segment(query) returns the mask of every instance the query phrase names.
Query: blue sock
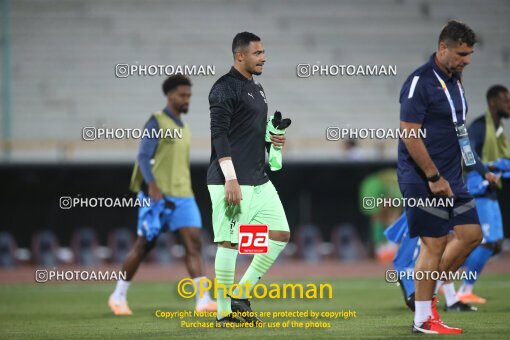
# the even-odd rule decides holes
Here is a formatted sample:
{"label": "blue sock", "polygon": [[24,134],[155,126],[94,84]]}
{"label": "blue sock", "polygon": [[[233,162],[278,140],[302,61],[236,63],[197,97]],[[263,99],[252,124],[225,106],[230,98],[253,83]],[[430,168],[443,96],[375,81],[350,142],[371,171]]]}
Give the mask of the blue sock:
{"label": "blue sock", "polygon": [[484,267],[493,253],[493,250],[480,245],[473,250],[465,261],[464,264],[465,269],[468,273],[469,279],[464,280],[464,283],[473,285],[476,281],[476,279],[470,277],[469,272],[474,273],[476,272],[476,278],[478,278]]}

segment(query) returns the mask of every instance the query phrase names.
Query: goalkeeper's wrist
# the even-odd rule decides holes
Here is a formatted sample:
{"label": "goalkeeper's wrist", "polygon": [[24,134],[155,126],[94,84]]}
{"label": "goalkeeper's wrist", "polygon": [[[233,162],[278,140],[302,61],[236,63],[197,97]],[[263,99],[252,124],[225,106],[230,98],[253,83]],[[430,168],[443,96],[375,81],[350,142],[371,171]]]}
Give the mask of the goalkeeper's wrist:
{"label": "goalkeeper's wrist", "polygon": [[225,181],[234,180],[238,179],[237,178],[236,173],[231,159],[227,159],[225,160],[219,161],[219,164],[225,179]]}

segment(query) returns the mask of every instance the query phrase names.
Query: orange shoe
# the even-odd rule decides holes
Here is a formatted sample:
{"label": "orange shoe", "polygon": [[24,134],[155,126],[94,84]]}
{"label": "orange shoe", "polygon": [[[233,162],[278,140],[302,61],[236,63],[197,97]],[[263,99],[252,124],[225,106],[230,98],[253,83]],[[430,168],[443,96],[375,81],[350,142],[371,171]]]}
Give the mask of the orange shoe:
{"label": "orange shoe", "polygon": [[217,303],[214,301],[209,301],[208,303],[197,305],[195,309],[198,312],[216,312],[217,310]]}
{"label": "orange shoe", "polygon": [[132,315],[132,310],[128,307],[127,300],[117,301],[116,302],[113,298],[113,294],[109,297],[108,304],[115,315]]}
{"label": "orange shoe", "polygon": [[434,319],[430,316],[427,321],[419,325],[415,325],[413,321],[412,332],[414,333],[437,334],[460,334],[464,331],[460,328],[450,327],[443,323],[442,321]]}
{"label": "orange shoe", "polygon": [[478,296],[473,293],[465,293],[463,294],[457,293],[457,295],[460,301],[467,304],[469,303],[484,304],[486,303],[486,299]]}
{"label": "orange shoe", "polygon": [[391,242],[389,242],[376,248],[376,259],[381,263],[391,263],[398,249],[398,245]]}

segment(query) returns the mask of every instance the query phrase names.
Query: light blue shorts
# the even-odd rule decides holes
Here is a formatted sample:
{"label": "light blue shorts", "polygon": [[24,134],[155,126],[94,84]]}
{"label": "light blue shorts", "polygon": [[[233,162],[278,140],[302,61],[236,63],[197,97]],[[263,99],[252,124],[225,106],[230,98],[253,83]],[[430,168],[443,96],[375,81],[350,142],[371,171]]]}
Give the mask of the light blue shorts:
{"label": "light blue shorts", "polygon": [[[147,212],[155,208],[156,203],[151,203],[150,207],[139,207],[138,219],[137,234],[151,240],[156,237],[161,233],[169,230],[174,232],[184,227],[189,227],[202,228],[202,220],[198,206],[194,197],[176,197],[165,195],[165,199],[174,203],[175,209],[164,209],[156,214],[160,217],[157,222],[155,219],[157,217],[152,214]],[[139,192],[138,197],[141,201],[149,197],[142,192]]]}

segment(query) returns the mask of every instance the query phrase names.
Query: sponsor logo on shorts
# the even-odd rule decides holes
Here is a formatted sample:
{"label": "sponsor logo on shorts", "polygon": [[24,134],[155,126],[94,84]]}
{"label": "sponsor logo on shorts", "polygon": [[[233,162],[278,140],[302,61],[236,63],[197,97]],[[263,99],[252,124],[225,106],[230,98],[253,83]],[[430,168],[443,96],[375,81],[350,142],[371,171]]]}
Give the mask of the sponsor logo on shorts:
{"label": "sponsor logo on shorts", "polygon": [[239,230],[239,254],[264,254],[268,252],[268,234],[269,230],[267,225],[240,225]]}

